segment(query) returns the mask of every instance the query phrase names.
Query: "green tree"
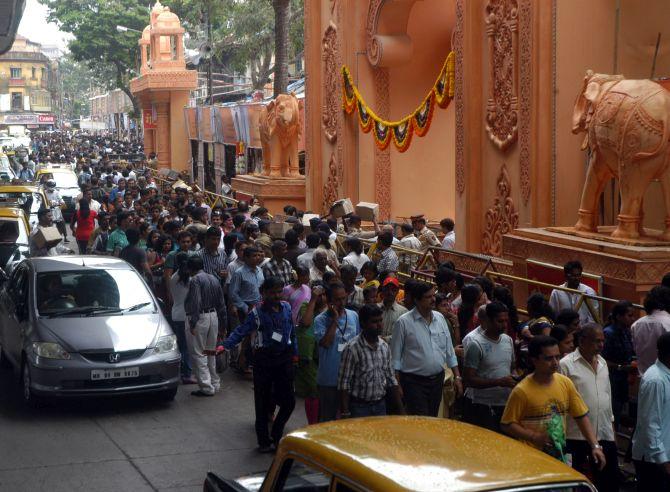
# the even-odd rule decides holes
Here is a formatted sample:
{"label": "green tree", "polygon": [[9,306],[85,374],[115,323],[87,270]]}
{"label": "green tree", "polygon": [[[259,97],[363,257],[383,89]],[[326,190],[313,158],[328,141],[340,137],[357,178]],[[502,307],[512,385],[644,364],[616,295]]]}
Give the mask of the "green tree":
{"label": "green tree", "polygon": [[150,6],[153,2],[149,0],[38,0],[49,8],[49,21],[57,23],[62,31],[75,35],[68,45],[73,60],[85,63],[95,78],[95,85],[110,88],[116,87],[124,91],[133,102],[135,117],[140,113],[138,102],[129,89],[130,79],[137,74],[136,70],[139,53],[137,42],[138,34],[131,31],[120,33],[115,27],[119,25],[141,31],[149,21]]}
{"label": "green tree", "polygon": [[93,72],[83,63],[75,60],[69,54],[59,60],[59,71],[61,76],[64,95],[64,117],[68,119],[76,119],[82,116],[90,116],[90,106],[88,98],[90,94],[90,85],[94,78]]}
{"label": "green tree", "polygon": [[[304,45],[303,0],[280,0],[282,20],[279,30],[275,30],[275,0],[165,0],[166,4],[179,15],[192,38],[196,37],[206,42],[206,28],[203,24],[207,8],[211,10],[212,36],[212,52],[213,62],[216,71],[244,73],[249,70],[252,89],[262,89],[273,74],[282,65],[286,70],[280,74],[284,93],[288,77],[288,65],[302,54]],[[275,47],[278,34],[283,39],[287,39],[279,54],[281,58],[286,60],[284,64],[273,64],[273,58],[277,60]]]}

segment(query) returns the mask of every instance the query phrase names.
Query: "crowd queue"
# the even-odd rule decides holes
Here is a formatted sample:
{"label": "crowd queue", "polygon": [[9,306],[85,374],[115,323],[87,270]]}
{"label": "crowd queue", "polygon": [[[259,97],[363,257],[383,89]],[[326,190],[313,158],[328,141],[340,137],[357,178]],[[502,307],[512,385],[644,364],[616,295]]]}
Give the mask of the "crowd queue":
{"label": "crowd queue", "polygon": [[[670,490],[670,276],[649,292],[644,301],[645,317],[627,300],[611,306],[606,327],[595,322],[594,315],[600,308],[595,300],[580,303],[580,294],[595,295],[582,281],[582,265],[574,260],[564,266],[565,286],[575,291],[554,290],[548,298],[536,292],[527,300],[528,321],[521,321],[509,289],[482,276],[466,282],[449,261],[435,270],[434,285],[410,278],[401,285],[396,272],[403,266],[414,268],[416,256],[395,252],[394,244],[418,251],[437,246],[454,248],[454,220],[444,219],[440,224],[445,239],[439,240],[421,215],[398,227],[374,224],[374,230],[362,230],[360,217],[312,219],[307,228],[301,221],[302,212],[289,205],[284,210],[289,227],[282,240],[272,239],[269,210],[240,201],[234,208],[209,207],[201,193],[179,188],[161,193],[144,161],[134,166],[112,161],[106,151],[120,142],[90,140],[84,148],[62,137],[38,140],[33,159],[76,162],[81,192],[71,225],[80,253],[116,255],[132,264],[164,302],[182,353],[182,383],[198,385],[194,397],[213,397],[221,388],[215,360],[222,351],[230,351],[237,370],[253,373],[256,433],[260,452],[271,452],[278,443],[300,395],[308,423],[375,415],[400,414],[452,417],[511,436],[566,462],[591,477],[600,492],[618,490],[621,476],[618,467],[616,433],[624,414],[632,413],[630,382],[640,377],[632,451],[640,491]],[[39,212],[39,227],[50,226],[56,218],[48,207]],[[363,239],[376,240],[375,262],[364,253]],[[338,256],[335,243],[338,232],[345,235],[346,256]],[[31,250],[34,255],[63,253],[59,247],[46,251]]]}

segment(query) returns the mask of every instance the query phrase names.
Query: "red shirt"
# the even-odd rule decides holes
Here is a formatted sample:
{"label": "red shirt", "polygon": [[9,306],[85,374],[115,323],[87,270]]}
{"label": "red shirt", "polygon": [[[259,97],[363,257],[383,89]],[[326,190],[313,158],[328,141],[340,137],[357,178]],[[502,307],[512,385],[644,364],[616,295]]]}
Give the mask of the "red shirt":
{"label": "red shirt", "polygon": [[95,218],[97,217],[97,213],[91,209],[87,218],[83,218],[80,214],[80,209],[75,212],[76,216],[75,218],[76,222],[76,230],[75,234],[76,240],[81,241],[88,241],[95,227]]}

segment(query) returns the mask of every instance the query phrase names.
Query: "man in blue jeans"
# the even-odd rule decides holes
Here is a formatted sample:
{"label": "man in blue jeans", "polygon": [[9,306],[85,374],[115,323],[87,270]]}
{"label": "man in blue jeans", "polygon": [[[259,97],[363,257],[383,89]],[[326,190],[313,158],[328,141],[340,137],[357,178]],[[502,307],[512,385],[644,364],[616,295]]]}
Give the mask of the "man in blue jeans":
{"label": "man in blue jeans", "polygon": [[388,389],[394,400],[395,408],[401,409],[399,413],[404,414],[399,388],[391,362],[390,348],[384,340],[379,337],[383,326],[383,314],[381,308],[374,304],[366,304],[359,310],[359,319],[362,332],[345,345],[342,355],[338,378],[338,387],[340,398],[340,414],[342,418],[386,415],[385,397]]}

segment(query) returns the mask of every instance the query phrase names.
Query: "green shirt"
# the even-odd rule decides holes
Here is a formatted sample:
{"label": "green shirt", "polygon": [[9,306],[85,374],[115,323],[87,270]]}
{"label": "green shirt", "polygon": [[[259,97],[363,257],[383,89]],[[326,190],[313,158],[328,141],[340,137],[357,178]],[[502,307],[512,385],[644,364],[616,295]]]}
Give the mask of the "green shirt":
{"label": "green shirt", "polygon": [[[168,268],[176,271],[176,255],[183,250],[179,249],[171,252],[166,256],[164,263],[164,268]],[[189,256],[197,253],[197,251],[190,250],[186,252]]]}
{"label": "green shirt", "polygon": [[127,239],[125,231],[117,227],[110,235],[108,239],[106,251],[113,253],[117,248],[120,250],[126,247],[129,243]]}

